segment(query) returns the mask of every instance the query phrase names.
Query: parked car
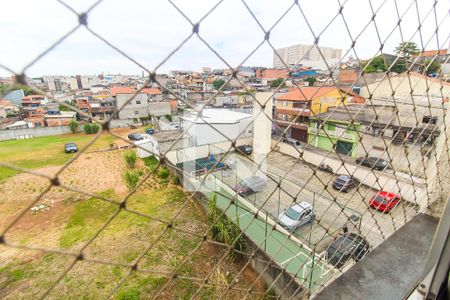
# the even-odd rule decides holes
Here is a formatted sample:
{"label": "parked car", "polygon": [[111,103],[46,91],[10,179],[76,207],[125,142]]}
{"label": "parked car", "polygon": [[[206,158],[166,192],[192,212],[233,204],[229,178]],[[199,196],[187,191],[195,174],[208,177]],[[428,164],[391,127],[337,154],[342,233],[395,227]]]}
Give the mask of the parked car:
{"label": "parked car", "polygon": [[150,135],[154,134],[155,132],[156,131],[152,128],[147,128],[145,132]]}
{"label": "parked car", "polygon": [[340,191],[347,192],[352,188],[358,186],[360,182],[359,181],[358,179],[352,176],[348,175],[338,175],[333,182],[332,187]]}
{"label": "parked car", "polygon": [[134,141],[143,140],[144,138],[141,134],[133,133],[132,133],[128,135],[128,139],[131,139],[129,140]]}
{"label": "parked car", "polygon": [[340,235],[327,247],[326,252],[326,257],[329,263],[333,265],[338,268],[342,267],[349,259],[353,259],[356,261],[358,261],[364,257],[370,250],[370,246],[366,239],[362,236],[358,234],[354,233],[347,232]]}
{"label": "parked car", "polygon": [[303,146],[300,141],[297,140],[292,138],[284,138],[281,140],[285,143],[291,144],[292,145],[296,147],[303,147]]}
{"label": "parked car", "polygon": [[376,169],[381,171],[385,169],[389,166],[388,162],[380,158],[374,157],[370,157],[366,158],[364,157],[360,157],[356,159],[356,163],[361,165],[364,166],[368,167],[372,169]]}
{"label": "parked car", "polygon": [[377,194],[372,197],[369,201],[369,205],[374,208],[385,213],[389,212],[400,202],[401,198],[399,195],[385,191],[379,191]]}
{"label": "parked car", "polygon": [[260,191],[266,190],[265,189],[267,185],[266,179],[263,178],[259,176],[252,176],[243,180],[235,186],[235,190],[239,195],[243,196],[247,196],[257,192],[262,192]]}
{"label": "parked car", "polygon": [[66,143],[65,146],[65,152],[68,153],[73,153],[78,152],[78,148],[76,144],[74,143]]}
{"label": "parked car", "polygon": [[290,231],[294,231],[297,228],[303,225],[314,221],[315,217],[314,209],[310,203],[306,202],[300,202],[302,203],[297,203],[291,206],[286,210],[279,215],[278,223]]}
{"label": "parked car", "polygon": [[243,154],[248,155],[252,154],[252,146],[248,145],[239,145],[241,146],[237,146],[236,149],[238,152]]}

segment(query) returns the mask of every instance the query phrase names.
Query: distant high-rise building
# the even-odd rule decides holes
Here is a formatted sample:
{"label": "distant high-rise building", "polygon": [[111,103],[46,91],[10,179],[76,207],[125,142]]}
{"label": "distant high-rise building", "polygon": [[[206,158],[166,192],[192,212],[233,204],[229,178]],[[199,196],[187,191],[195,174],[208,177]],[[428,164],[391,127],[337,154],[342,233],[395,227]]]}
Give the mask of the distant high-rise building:
{"label": "distant high-rise building", "polygon": [[274,53],[273,64],[274,68],[285,68],[283,61],[289,66],[304,66],[326,70],[328,69],[327,65],[331,68],[335,68],[342,56],[342,49],[336,49],[328,47],[319,47],[315,45],[304,45],[300,44],[284,48],[277,49]]}

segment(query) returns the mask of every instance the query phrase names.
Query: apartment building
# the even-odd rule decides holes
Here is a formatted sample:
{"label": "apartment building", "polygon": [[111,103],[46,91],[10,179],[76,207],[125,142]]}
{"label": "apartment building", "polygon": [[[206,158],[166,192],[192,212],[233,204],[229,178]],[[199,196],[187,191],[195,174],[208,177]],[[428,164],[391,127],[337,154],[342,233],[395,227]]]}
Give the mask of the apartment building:
{"label": "apartment building", "polygon": [[273,61],[273,68],[285,68],[283,61],[289,66],[300,66],[300,65],[324,70],[328,70],[327,64],[330,68],[334,68],[338,65],[342,55],[342,49],[336,49],[328,47],[319,47],[315,45],[307,45],[300,44],[292,46],[278,49],[274,52]]}

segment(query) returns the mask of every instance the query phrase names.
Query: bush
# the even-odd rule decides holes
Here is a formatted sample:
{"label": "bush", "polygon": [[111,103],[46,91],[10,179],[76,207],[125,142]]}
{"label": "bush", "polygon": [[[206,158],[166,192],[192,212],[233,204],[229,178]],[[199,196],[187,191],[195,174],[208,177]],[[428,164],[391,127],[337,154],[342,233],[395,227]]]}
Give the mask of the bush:
{"label": "bush", "polygon": [[69,127],[72,132],[72,133],[76,133],[78,130],[79,122],[75,121],[77,120],[72,120],[71,122],[70,120]]}
{"label": "bush", "polygon": [[[245,240],[241,233],[239,226],[229,219],[217,206],[217,198],[215,194],[209,201],[208,205],[207,218],[208,224],[210,227],[210,233],[213,239],[220,243],[224,243],[231,246],[232,245],[235,250],[241,251],[245,250],[246,244]],[[231,257],[236,257],[235,252],[230,252]]]}
{"label": "bush", "polygon": [[172,122],[172,115],[170,114],[165,114],[165,118],[170,122]]}
{"label": "bush", "polygon": [[99,131],[100,127],[99,125],[94,123],[95,124],[87,123],[85,125],[84,123],[83,129],[86,134],[95,134]]}
{"label": "bush", "polygon": [[162,167],[159,171],[158,173],[158,177],[161,179],[167,179],[169,177],[170,173],[167,167]]}
{"label": "bush", "polygon": [[173,177],[173,183],[176,185],[180,185],[181,183],[181,178],[177,175]]}
{"label": "bush", "polygon": [[159,161],[158,160],[155,156],[151,155],[153,156],[146,157],[141,160],[143,160],[145,165],[151,169],[152,172],[156,167],[157,166]]}
{"label": "bush", "polygon": [[126,185],[130,191],[135,189],[139,181],[140,176],[142,176],[142,171],[137,171],[127,170],[124,175],[124,180]]}
{"label": "bush", "polygon": [[135,151],[129,150],[131,151],[127,151],[123,154],[125,162],[129,168],[134,168],[137,160],[137,155]]}

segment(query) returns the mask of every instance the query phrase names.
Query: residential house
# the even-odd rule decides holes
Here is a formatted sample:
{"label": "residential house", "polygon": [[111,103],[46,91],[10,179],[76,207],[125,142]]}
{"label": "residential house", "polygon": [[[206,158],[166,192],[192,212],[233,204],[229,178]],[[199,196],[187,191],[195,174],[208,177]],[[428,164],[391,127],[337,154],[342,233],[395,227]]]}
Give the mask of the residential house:
{"label": "residential house", "polygon": [[71,121],[76,119],[76,112],[70,111],[61,111],[57,114],[48,114],[44,115],[45,125],[49,127],[64,126],[68,126]]}
{"label": "residential house", "polygon": [[111,89],[111,95],[115,97],[117,108],[120,109],[118,115],[119,119],[130,119],[146,117],[150,115],[161,116],[159,115],[171,114],[170,103],[162,100],[162,95],[158,88],[143,88],[133,99],[133,96],[136,91],[135,89],[123,87],[115,87]]}
{"label": "residential house", "polygon": [[357,147],[359,140],[358,132],[361,126],[358,122],[350,122],[349,117],[341,114],[335,115],[331,112],[322,113],[310,118],[310,123],[308,131],[308,143],[314,147],[329,151],[334,151],[340,154],[347,155],[353,157],[355,157],[357,153]]}
{"label": "residential house", "polygon": [[147,157],[153,155],[159,160],[160,155],[166,153],[167,151],[180,149],[182,148],[189,147],[189,137],[180,130],[175,130],[173,131],[168,131],[158,132],[151,135],[145,135],[144,139],[139,141],[135,141],[134,144],[138,145],[137,151],[137,155],[142,158]]}
{"label": "residential house", "polygon": [[308,128],[310,124],[309,120],[310,116],[315,116],[322,113],[327,112],[329,108],[355,103],[362,103],[366,100],[360,96],[352,92],[348,89],[343,89],[335,87],[304,87],[300,89],[296,88],[292,88],[290,92],[275,97],[275,114],[274,116],[275,122],[278,127],[278,133],[283,132],[289,127],[288,132],[286,132],[287,136],[303,142],[308,142]]}
{"label": "residential house", "polygon": [[394,76],[386,77],[361,88],[360,96],[367,97],[372,93],[372,98],[392,98],[393,91],[396,98],[409,98],[412,96],[421,96],[440,97],[442,100],[442,96],[447,97],[450,95],[450,83],[434,78],[429,77],[425,75],[414,72],[410,72],[409,75],[405,73],[398,74]]}
{"label": "residential house", "polygon": [[13,105],[11,100],[1,99],[0,100],[0,118],[6,118],[12,114],[18,113],[17,112],[17,107]]}

